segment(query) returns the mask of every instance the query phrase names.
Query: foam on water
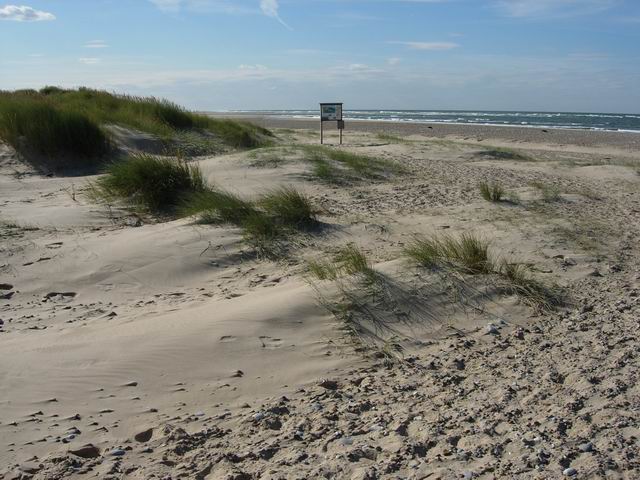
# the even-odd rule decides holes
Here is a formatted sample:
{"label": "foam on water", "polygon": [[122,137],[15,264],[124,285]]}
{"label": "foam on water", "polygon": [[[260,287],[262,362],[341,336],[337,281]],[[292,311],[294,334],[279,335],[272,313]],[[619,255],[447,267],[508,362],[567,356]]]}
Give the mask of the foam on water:
{"label": "foam on water", "polygon": [[[344,110],[344,119],[359,120],[405,122],[418,123],[474,124],[479,125],[514,126],[549,129],[553,128],[627,132],[640,133],[640,114],[590,113],[546,112],[469,111],[387,110]],[[293,118],[320,118],[317,110],[270,110],[268,111],[245,111],[241,113],[251,113],[272,115]]]}

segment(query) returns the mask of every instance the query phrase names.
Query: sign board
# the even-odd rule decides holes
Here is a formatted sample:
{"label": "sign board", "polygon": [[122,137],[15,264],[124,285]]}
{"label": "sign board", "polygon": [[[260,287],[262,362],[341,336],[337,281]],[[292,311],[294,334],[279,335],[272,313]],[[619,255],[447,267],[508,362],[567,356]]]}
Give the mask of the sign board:
{"label": "sign board", "polygon": [[320,103],[321,111],[321,121],[342,121],[342,103]]}
{"label": "sign board", "polygon": [[321,137],[321,143],[323,143],[324,137],[324,133],[323,124],[325,121],[336,122],[338,129],[340,133],[340,144],[342,144],[342,132],[344,128],[344,122],[342,116],[342,103],[320,103]]}

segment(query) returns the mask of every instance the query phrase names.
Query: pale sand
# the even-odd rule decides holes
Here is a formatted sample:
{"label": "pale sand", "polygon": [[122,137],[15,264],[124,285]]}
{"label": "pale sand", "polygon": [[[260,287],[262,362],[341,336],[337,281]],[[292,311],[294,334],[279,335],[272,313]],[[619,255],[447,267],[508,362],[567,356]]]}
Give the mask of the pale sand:
{"label": "pale sand", "polygon": [[[7,147],[0,152],[0,220],[19,223],[0,226],[0,282],[12,285],[0,302],[0,440],[0,478],[204,478],[208,479],[345,478],[559,478],[569,466],[582,478],[634,478],[640,474],[638,456],[640,392],[638,385],[640,265],[640,156],[628,141],[603,144],[583,139],[565,147],[536,138],[518,146],[537,161],[498,160],[477,155],[485,150],[474,141],[440,141],[411,132],[411,142],[388,143],[367,132],[349,131],[344,149],[399,161],[410,173],[387,179],[331,187],[312,179],[301,152],[289,148],[198,159],[209,181],[249,196],[286,183],[305,191],[323,210],[324,231],[300,238],[283,261],[255,260],[235,227],[197,227],[182,219],[162,224],[92,204],[82,193],[89,178],[43,178],[26,169]],[[490,239],[495,253],[532,264],[537,277],[566,286],[574,303],[556,313],[540,315],[514,297],[485,292],[481,280],[460,284],[415,268],[402,258],[401,250],[415,233],[474,231]],[[318,301],[335,301],[335,288],[328,283],[308,284],[304,259],[324,257],[349,241],[364,247],[384,279],[390,305],[379,304],[383,324],[364,316],[355,317],[377,335],[363,338],[388,354],[397,342],[404,350],[390,367],[369,350],[356,352],[337,321]],[[497,180],[520,197],[519,204],[490,205],[479,197],[476,183],[484,178]],[[542,203],[532,181],[556,185],[562,193],[559,202]],[[314,131],[279,132],[282,144],[316,142]],[[101,451],[96,459],[83,459],[67,452],[90,442]],[[283,160],[276,168],[251,166],[270,155]],[[151,440],[133,438],[151,428]],[[487,334],[488,323],[496,324],[497,334]],[[493,143],[511,145],[511,138]]]}
{"label": "pale sand", "polygon": [[[640,133],[629,132],[593,131],[574,129],[546,129],[531,127],[496,126],[463,124],[419,123],[379,121],[346,120],[345,136],[352,132],[388,133],[403,136],[418,135],[429,138],[451,138],[491,143],[496,141],[517,144],[537,144],[540,148],[548,144],[555,148],[564,146],[569,147],[592,147],[637,152],[640,147]],[[267,128],[279,128],[320,130],[319,120],[262,115],[231,113],[207,113],[210,115],[248,120]],[[324,127],[327,131],[335,130],[335,122],[325,122]]]}

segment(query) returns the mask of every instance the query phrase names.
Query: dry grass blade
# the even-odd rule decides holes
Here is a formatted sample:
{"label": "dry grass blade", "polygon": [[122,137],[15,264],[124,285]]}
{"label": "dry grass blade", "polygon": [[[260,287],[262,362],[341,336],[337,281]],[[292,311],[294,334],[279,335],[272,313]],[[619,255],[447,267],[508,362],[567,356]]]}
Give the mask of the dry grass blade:
{"label": "dry grass blade", "polygon": [[465,233],[458,238],[447,236],[424,238],[416,238],[405,250],[405,254],[421,265],[427,267],[448,266],[464,273],[475,274],[489,273],[492,269],[492,263],[488,251],[489,243],[473,234]]}
{"label": "dry grass blade", "polygon": [[482,196],[486,200],[492,202],[500,202],[505,193],[505,192],[501,185],[496,182],[490,183],[484,181],[479,184],[479,189]]}
{"label": "dry grass blade", "polygon": [[283,224],[299,228],[308,228],[312,226],[316,223],[316,215],[311,202],[308,197],[301,193],[291,186],[285,186],[270,191],[259,200],[259,205],[269,214],[279,219]]}

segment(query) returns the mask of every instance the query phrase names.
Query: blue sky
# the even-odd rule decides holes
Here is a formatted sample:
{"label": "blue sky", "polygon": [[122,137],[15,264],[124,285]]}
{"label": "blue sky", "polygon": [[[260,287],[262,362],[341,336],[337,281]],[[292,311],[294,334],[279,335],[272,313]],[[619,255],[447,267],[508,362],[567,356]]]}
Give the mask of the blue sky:
{"label": "blue sky", "polygon": [[84,85],[122,92],[167,97],[195,109],[252,109],[315,108],[319,101],[344,101],[345,108],[416,109],[466,109],[584,111],[640,113],[640,0],[47,0],[4,3],[0,0],[0,90],[55,85],[70,87]]}

